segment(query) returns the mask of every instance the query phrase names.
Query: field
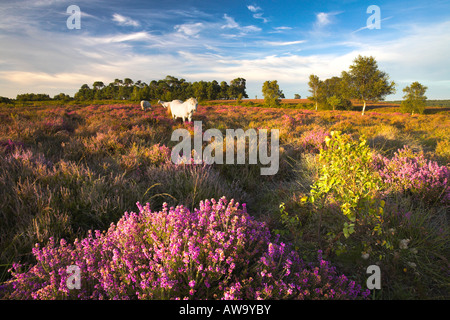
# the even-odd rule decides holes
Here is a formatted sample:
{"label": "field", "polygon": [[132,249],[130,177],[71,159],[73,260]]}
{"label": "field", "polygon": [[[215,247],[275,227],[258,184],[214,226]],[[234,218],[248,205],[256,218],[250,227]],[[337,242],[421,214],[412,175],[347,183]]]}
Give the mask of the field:
{"label": "field", "polygon": [[[137,104],[0,106],[0,241],[0,298],[11,299],[84,298],[88,299],[245,298],[289,299],[293,298],[400,299],[449,299],[449,233],[448,216],[450,201],[450,115],[445,108],[414,116],[397,112],[395,105],[387,104],[368,109],[364,117],[359,111],[319,111],[297,108],[267,108],[216,101],[210,104],[200,104],[193,119],[202,121],[203,129],[216,128],[224,133],[227,128],[280,129],[280,168],[275,176],[260,176],[260,164],[174,165],[169,155],[176,142],[170,139],[174,129],[184,128],[193,133],[193,123],[174,122],[158,104],[144,113]],[[69,290],[63,286],[67,277],[64,267],[79,264],[83,272],[82,290]],[[367,268],[377,264],[381,271],[381,289],[366,293]],[[199,219],[216,222],[203,225]],[[285,101],[296,105],[306,101]]]}

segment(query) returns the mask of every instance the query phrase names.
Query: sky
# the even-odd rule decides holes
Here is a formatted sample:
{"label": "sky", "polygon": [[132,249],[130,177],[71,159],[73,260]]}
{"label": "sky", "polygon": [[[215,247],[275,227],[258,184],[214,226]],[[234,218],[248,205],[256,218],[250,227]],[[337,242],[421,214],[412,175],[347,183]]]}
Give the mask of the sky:
{"label": "sky", "polygon": [[[403,95],[402,89],[416,80],[429,88],[426,94],[429,99],[450,99],[450,1],[370,1],[230,0],[224,1],[202,0],[129,0],[125,1],[73,0],[0,0],[0,96],[13,98],[22,93],[46,93],[53,96],[62,92],[73,96],[84,83],[90,86],[96,81],[113,82],[115,78],[147,82],[163,79],[168,75],[189,81],[230,81],[238,77],[246,79],[249,98],[262,98],[262,84],[268,80],[276,80],[287,99],[299,93],[303,99],[308,96],[308,78],[312,73],[324,80],[347,70],[358,55],[373,56],[378,63],[379,69],[386,72],[397,85],[397,93],[387,96],[385,100],[401,100]],[[79,29],[67,27],[75,23],[73,12],[66,11],[71,4],[80,8]],[[374,4],[379,11],[369,10]],[[377,20],[380,28],[375,28]]]}

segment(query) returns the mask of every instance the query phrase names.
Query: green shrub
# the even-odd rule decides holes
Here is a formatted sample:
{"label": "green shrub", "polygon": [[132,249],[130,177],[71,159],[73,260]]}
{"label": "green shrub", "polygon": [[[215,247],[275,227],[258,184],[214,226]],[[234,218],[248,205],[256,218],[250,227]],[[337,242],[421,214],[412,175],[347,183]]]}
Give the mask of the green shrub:
{"label": "green shrub", "polygon": [[345,218],[341,219],[341,231],[331,229],[328,235],[337,240],[341,234],[346,238],[358,231],[363,232],[369,225],[372,232],[381,232],[381,227],[384,201],[378,200],[377,193],[381,180],[371,165],[373,154],[362,137],[359,141],[353,141],[349,135],[342,135],[338,132],[332,131],[330,137],[325,138],[326,147],[321,150],[319,156],[320,167],[318,180],[313,184],[309,196],[302,198],[304,202],[308,201],[313,204],[320,214],[318,234],[320,232],[322,215],[328,208],[332,211],[333,206],[338,206],[340,212]]}

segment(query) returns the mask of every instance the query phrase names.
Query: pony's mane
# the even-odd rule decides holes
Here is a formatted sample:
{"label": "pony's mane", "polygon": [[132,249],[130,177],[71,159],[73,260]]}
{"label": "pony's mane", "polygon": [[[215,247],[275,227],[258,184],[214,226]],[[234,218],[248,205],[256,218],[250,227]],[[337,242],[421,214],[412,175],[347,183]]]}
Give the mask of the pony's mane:
{"label": "pony's mane", "polygon": [[194,104],[198,103],[197,99],[193,97],[190,98],[186,101]]}

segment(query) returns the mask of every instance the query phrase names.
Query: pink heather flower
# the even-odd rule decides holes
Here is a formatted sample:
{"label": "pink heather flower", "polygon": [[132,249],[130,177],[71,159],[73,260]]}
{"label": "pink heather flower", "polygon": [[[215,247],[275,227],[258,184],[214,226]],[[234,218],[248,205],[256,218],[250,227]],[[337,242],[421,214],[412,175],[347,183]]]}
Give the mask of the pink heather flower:
{"label": "pink heather flower", "polygon": [[375,155],[373,165],[378,171],[381,178],[384,183],[386,193],[395,192],[409,192],[418,199],[430,203],[440,202],[443,203],[450,203],[450,170],[445,166],[439,166],[436,162],[425,159],[422,153],[416,154],[406,145],[403,149],[399,149],[391,159],[379,155]]}
{"label": "pink heather flower", "polygon": [[[221,198],[202,201],[197,209],[191,211],[182,206],[168,208],[166,203],[159,212],[152,212],[148,206],[138,206],[139,213],[125,213],[123,218],[104,232],[90,232],[87,237],[71,244],[61,241],[58,245],[52,237],[44,248],[38,245],[32,251],[38,263],[25,267],[15,262],[11,270],[12,279],[0,287],[0,298],[11,299],[195,299],[280,299],[287,296],[294,299],[331,297],[331,289],[341,293],[335,297],[349,299],[358,299],[366,296],[361,287],[349,282],[345,276],[340,276],[333,267],[319,259],[313,263],[305,264],[295,251],[290,250],[290,245],[279,242],[277,237],[273,237],[265,224],[258,221],[247,213],[244,205],[240,209],[238,203]],[[64,287],[67,275],[64,271],[72,263],[80,267],[82,276],[82,289],[73,291]]]}
{"label": "pink heather flower", "polygon": [[314,153],[318,153],[321,149],[325,147],[325,138],[329,135],[328,131],[325,130],[321,128],[319,128],[309,131],[308,131],[302,134],[300,141],[304,151],[307,152]]}

